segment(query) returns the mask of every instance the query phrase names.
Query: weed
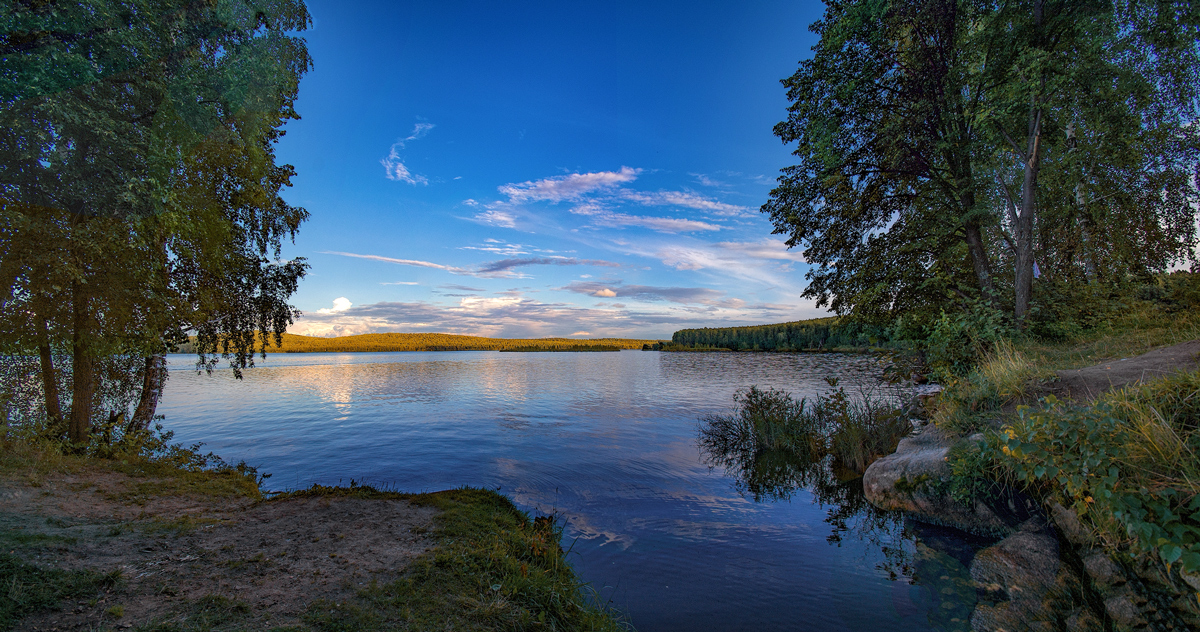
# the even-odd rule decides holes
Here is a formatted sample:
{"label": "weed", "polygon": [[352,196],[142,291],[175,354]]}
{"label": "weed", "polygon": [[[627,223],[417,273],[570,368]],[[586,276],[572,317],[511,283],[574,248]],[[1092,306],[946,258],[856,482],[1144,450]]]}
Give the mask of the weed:
{"label": "weed", "polygon": [[11,555],[0,553],[0,629],[8,629],[23,617],[40,611],[57,609],[60,601],[64,599],[85,597],[115,586],[121,577],[119,571],[108,574],[102,574],[92,571],[68,571],[57,569],[46,569],[26,563]]}

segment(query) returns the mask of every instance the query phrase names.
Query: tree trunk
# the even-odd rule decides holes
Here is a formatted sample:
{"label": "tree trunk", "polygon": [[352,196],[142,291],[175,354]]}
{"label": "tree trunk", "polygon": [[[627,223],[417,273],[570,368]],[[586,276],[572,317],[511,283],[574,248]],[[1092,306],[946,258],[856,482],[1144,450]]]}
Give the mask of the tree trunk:
{"label": "tree trunk", "polygon": [[1014,316],[1018,323],[1022,323],[1029,310],[1032,292],[1034,256],[1034,221],[1036,213],[1036,200],[1042,112],[1036,102],[1030,113],[1028,140],[1028,151],[1025,157],[1024,174],[1021,191],[1021,208],[1014,228],[1016,252],[1015,289],[1015,303]]}
{"label": "tree trunk", "polygon": [[1088,282],[1092,283],[1096,281],[1098,277],[1097,267],[1095,261],[1090,218],[1086,212],[1086,200],[1082,183],[1077,183],[1076,188],[1077,223],[1081,237],[1081,246],[1085,269],[1085,275]]}
{"label": "tree trunk", "polygon": [[36,320],[41,373],[43,382],[44,406],[51,427],[57,427],[63,420],[56,376],[54,368],[47,324],[45,318],[40,315],[35,315]]}
{"label": "tree trunk", "polygon": [[157,404],[161,397],[163,387],[167,378],[167,373],[165,355],[146,356],[143,372],[143,383],[139,403],[130,421],[127,431],[142,431],[148,428],[154,417]]}
{"label": "tree trunk", "polygon": [[966,240],[972,263],[984,299],[990,304],[994,306],[995,298],[995,291],[986,246],[983,241],[981,226],[975,220],[965,224]]}
{"label": "tree trunk", "polygon": [[89,347],[90,325],[89,302],[82,283],[75,281],[72,285],[73,330],[72,335],[72,398],[70,424],[68,430],[68,440],[75,445],[87,442],[91,427],[90,419],[92,411],[95,387],[94,382],[94,361]]}

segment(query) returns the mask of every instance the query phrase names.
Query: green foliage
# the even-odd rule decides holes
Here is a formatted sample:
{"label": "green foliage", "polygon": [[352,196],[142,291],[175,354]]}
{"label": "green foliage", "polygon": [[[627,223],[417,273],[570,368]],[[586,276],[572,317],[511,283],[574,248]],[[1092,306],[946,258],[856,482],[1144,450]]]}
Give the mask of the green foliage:
{"label": "green foliage", "polygon": [[8,553],[0,552],[0,630],[9,630],[23,617],[40,611],[57,609],[60,600],[91,596],[114,586],[120,580],[120,571],[105,575],[90,571],[69,571],[57,569],[46,569],[25,563]]}
{"label": "green foliage", "polygon": [[[783,143],[795,143],[796,164],[785,168],[763,211],[812,266],[804,294],[840,313],[879,323],[903,313],[935,318],[981,297],[1024,320],[1032,290],[1032,304],[1057,302],[1059,289],[1140,276],[1195,257],[1197,191],[1193,181],[1200,144],[1197,116],[1200,23],[1195,6],[1181,2],[1092,3],[1067,0],[1005,2],[833,0],[811,29],[821,38],[812,55],[784,83],[790,103],[787,118],[773,128]],[[1053,328],[1059,305],[1043,305],[1039,335],[1062,337],[1074,332]]]}
{"label": "green foliage", "polygon": [[[1130,419],[1106,401],[1091,407],[1075,407],[1059,403],[1051,397],[1041,409],[1022,409],[1020,419],[1006,430],[997,447],[1016,480],[1048,493],[1059,494],[1082,516],[1090,518],[1114,538],[1130,537],[1130,544],[1136,553],[1155,555],[1169,566],[1177,563],[1187,573],[1200,572],[1200,496],[1194,487],[1146,474],[1144,460],[1137,457],[1138,438]],[[1181,423],[1195,423],[1185,417]],[[1198,440],[1193,429],[1191,440]]]}
{"label": "green foliage", "polygon": [[926,342],[928,364],[944,378],[964,375],[1001,341],[1010,337],[1015,333],[1006,315],[981,303],[975,303],[971,309],[950,314],[944,312],[933,322]]}

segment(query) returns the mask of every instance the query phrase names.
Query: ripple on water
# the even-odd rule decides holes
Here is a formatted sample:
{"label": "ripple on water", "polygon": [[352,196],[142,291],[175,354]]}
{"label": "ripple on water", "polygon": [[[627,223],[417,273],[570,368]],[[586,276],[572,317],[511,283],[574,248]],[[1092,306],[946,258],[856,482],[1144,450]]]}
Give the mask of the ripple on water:
{"label": "ripple on water", "polygon": [[271,487],[286,488],[360,480],[412,491],[432,491],[466,484],[499,488],[525,510],[559,515],[573,564],[600,596],[628,614],[640,631],[710,629],[913,630],[950,629],[930,616],[939,606],[909,570],[889,580],[889,571],[903,566],[885,554],[885,546],[911,556],[917,544],[898,521],[877,525],[852,516],[844,529],[808,491],[800,490],[786,500],[759,503],[739,494],[724,471],[707,467],[696,445],[697,422],[701,416],[730,410],[734,392],[752,385],[779,388],[807,398],[828,390],[825,377],[838,377],[850,393],[874,386],[880,367],[868,356],[826,354],[668,353],[628,351],[604,354],[514,354],[489,352],[272,355],[236,382],[227,370],[197,376],[188,356],[171,356],[171,377],[160,411],[181,442],[206,441],[208,449],[235,461],[242,459],[273,475]]}

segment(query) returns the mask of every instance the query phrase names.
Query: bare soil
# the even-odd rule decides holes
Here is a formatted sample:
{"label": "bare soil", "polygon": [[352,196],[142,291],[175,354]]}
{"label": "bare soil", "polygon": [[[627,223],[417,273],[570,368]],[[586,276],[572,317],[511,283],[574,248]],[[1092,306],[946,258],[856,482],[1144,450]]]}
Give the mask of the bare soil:
{"label": "bare soil", "polygon": [[1091,401],[1104,392],[1108,390],[1165,376],[1180,371],[1192,371],[1200,367],[1200,339],[1156,349],[1134,357],[1110,360],[1094,366],[1081,369],[1057,371],[1058,380],[1048,385],[1046,391],[1081,402]]}
{"label": "bare soil", "polygon": [[250,619],[240,620],[252,630],[295,624],[308,605],[319,598],[342,603],[368,582],[394,580],[411,561],[434,546],[431,536],[436,509],[414,506],[405,501],[346,498],[292,498],[272,501],[180,495],[158,496],[129,493],[154,487],[154,480],[86,467],[76,473],[0,479],[0,534],[9,542],[23,542],[7,551],[41,567],[120,571],[122,581],[102,598],[63,604],[61,611],[39,613],[20,621],[15,630],[104,630],[182,621],[202,598],[216,596],[246,605]]}

